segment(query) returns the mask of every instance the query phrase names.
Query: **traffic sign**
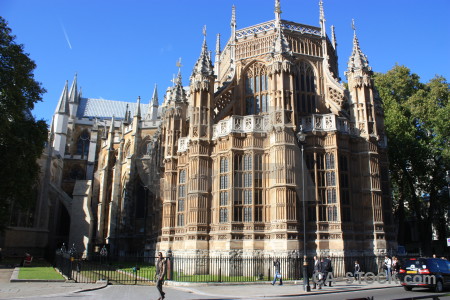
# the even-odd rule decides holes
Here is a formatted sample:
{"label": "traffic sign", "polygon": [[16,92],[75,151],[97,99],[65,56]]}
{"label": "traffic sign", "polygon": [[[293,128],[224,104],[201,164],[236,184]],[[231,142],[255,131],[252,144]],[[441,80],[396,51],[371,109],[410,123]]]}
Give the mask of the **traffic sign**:
{"label": "traffic sign", "polygon": [[447,238],[447,246],[450,247],[450,238]]}

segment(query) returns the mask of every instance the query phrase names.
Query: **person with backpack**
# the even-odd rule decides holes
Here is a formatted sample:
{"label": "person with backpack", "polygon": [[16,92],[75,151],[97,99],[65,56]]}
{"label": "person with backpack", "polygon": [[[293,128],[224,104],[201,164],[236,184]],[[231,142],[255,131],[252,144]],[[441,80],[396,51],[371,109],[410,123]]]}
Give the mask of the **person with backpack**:
{"label": "person with backpack", "polygon": [[279,258],[276,258],[273,264],[275,271],[274,279],[272,283],[272,285],[275,285],[276,282],[279,277],[280,282],[279,285],[282,285],[282,279],[280,267],[280,263],[278,259]]}

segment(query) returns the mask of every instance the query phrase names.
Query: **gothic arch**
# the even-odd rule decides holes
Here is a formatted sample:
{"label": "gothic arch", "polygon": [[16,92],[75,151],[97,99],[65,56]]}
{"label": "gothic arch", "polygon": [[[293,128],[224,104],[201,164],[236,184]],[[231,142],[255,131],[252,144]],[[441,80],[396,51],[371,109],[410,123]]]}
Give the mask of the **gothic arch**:
{"label": "gothic arch", "polygon": [[89,130],[85,129],[81,131],[81,132],[78,136],[76,144],[77,146],[76,151],[76,155],[81,155],[81,158],[87,158],[89,153],[90,137],[90,135]]}
{"label": "gothic arch", "polygon": [[296,70],[297,68],[296,76],[294,80],[295,90],[295,100],[296,110],[298,114],[311,114],[316,112],[318,98],[318,90],[319,86],[318,80],[319,76],[317,71],[313,64],[306,60],[303,59],[296,62]]}
{"label": "gothic arch", "polygon": [[154,149],[154,140],[148,135],[144,137],[141,142],[140,145],[138,153],[140,157],[145,156],[150,156]]}
{"label": "gothic arch", "polygon": [[242,73],[243,99],[244,97],[243,105],[244,109],[243,111],[245,115],[263,114],[269,112],[269,79],[267,67],[263,62],[254,60],[250,63],[243,69]]}
{"label": "gothic arch", "polygon": [[123,161],[127,161],[126,160],[131,154],[131,141],[128,140],[125,145],[122,159]]}

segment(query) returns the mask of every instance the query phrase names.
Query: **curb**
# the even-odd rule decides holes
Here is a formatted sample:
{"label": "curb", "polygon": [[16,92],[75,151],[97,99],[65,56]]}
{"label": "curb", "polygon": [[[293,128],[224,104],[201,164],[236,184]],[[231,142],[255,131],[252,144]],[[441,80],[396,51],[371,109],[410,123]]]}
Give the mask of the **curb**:
{"label": "curb", "polygon": [[65,282],[67,281],[64,279],[51,279],[47,280],[43,279],[19,279],[18,277],[20,269],[19,267],[15,267],[10,278],[10,282],[62,282],[60,283]]}

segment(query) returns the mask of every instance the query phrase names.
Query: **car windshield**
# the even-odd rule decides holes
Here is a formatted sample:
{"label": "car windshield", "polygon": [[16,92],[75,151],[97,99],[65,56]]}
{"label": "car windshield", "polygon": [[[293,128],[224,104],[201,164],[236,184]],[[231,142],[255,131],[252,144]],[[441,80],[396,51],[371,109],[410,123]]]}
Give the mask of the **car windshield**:
{"label": "car windshield", "polygon": [[423,269],[427,268],[427,267],[424,260],[411,260],[411,259],[405,261],[404,266],[406,270],[412,270]]}

